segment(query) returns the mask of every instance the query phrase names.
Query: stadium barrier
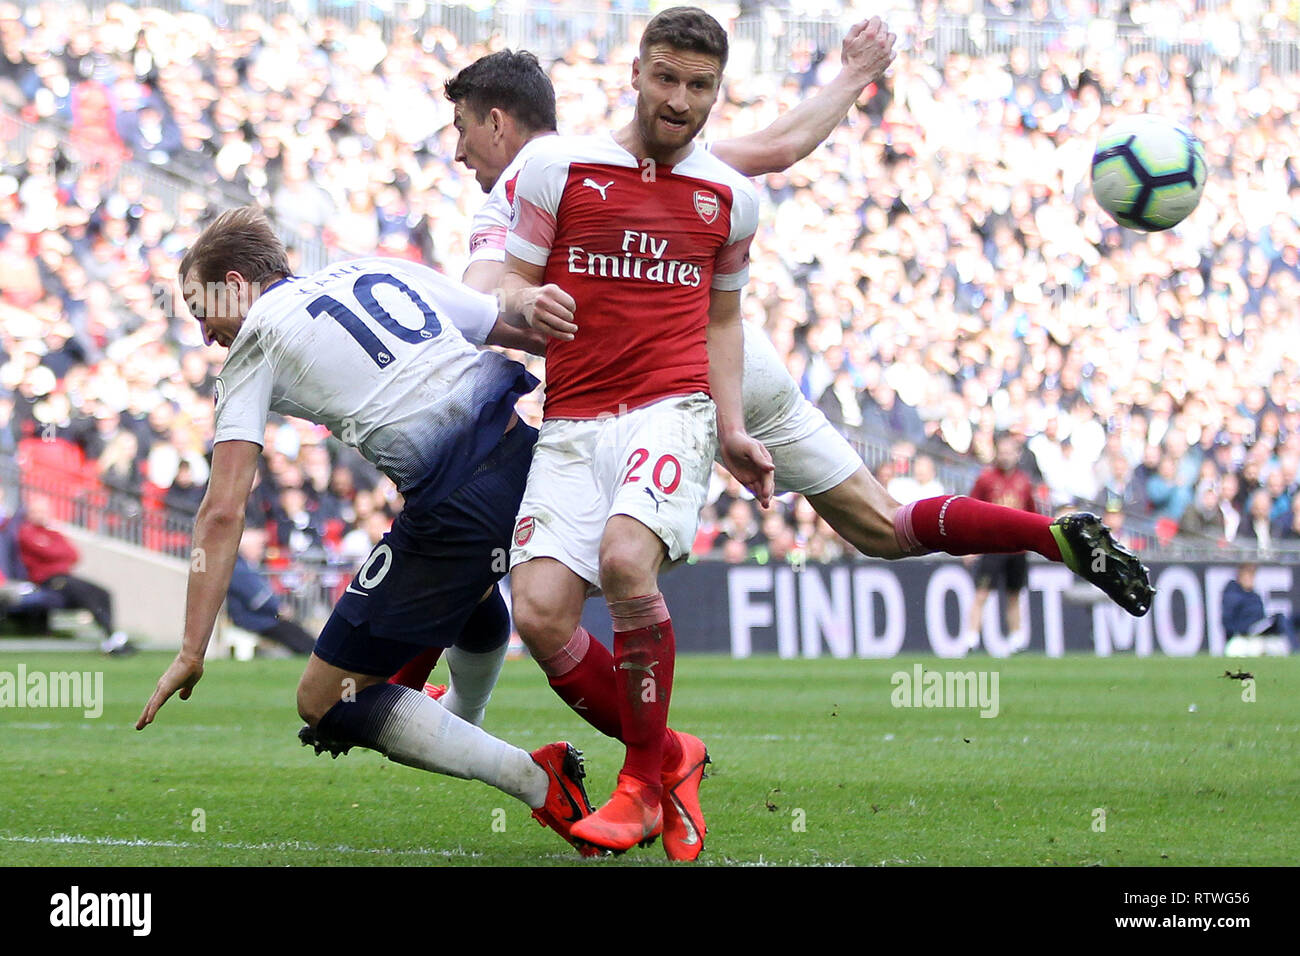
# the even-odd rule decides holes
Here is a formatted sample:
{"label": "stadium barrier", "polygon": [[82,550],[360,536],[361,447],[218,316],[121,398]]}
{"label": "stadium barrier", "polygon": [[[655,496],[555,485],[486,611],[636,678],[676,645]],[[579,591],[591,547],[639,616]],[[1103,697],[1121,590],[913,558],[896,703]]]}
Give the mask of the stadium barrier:
{"label": "stadium barrier", "polygon": [[48,503],[51,517],[66,527],[78,528],[118,543],[188,562],[194,515],[166,506],[163,500],[166,491],[150,486],[145,494],[117,490],[104,486],[95,473],[95,462],[84,462],[79,449],[67,442],[46,442],[39,438],[29,438],[21,442],[17,458],[0,457],[0,488],[4,488],[6,506],[15,512],[39,495]]}
{"label": "stadium barrier", "polygon": [[75,526],[63,526],[63,531],[80,553],[80,560],[74,573],[105,588],[114,598],[114,624],[133,638],[158,647],[179,648],[183,635],[189,561],[152,551]]}
{"label": "stadium barrier", "polygon": [[1253,76],[1265,62],[1278,74],[1300,71],[1300,48],[1295,37],[1260,35],[1251,41],[1222,35],[1201,35],[1185,30],[1176,35],[1146,32],[1140,25],[1097,17],[1086,22],[1044,22],[1025,12],[1009,16],[940,14],[930,27],[924,43],[936,63],[955,53],[975,57],[1004,55],[1017,46],[1028,52],[1031,70],[1037,70],[1040,56],[1052,50],[1099,51],[1118,61],[1140,54],[1154,54],[1167,64],[1171,57],[1182,54],[1193,68],[1204,68],[1216,63]]}
{"label": "stadium barrier", "polygon": [[[927,558],[896,562],[870,561],[797,567],[702,563],[663,575],[660,584],[673,619],[679,652],[725,653],[741,659],[758,654],[792,657],[887,658],[907,652],[959,658],[967,654],[962,636],[976,590],[971,571],[961,560]],[[1031,651],[1057,657],[1071,653],[1189,656],[1201,653],[1222,656],[1227,639],[1221,623],[1222,593],[1237,571],[1230,560],[1174,562],[1161,559],[1149,562],[1157,594],[1150,613],[1134,619],[1061,565],[1033,559],[1021,609]],[[1291,615],[1300,605],[1300,553],[1277,553],[1257,570],[1256,587],[1269,611]],[[1002,601],[995,592],[984,607],[981,649],[998,658],[1014,652],[1002,625]],[[611,637],[608,613],[601,600],[593,598],[584,609],[583,626],[608,644]]]}
{"label": "stadium barrier", "polygon": [[[1038,54],[1055,47],[1096,50],[1122,56],[1152,52],[1164,60],[1181,53],[1197,66],[1214,62],[1253,74],[1266,62],[1279,74],[1300,71],[1296,16],[1264,29],[1259,11],[1233,11],[1233,20],[1244,20],[1240,36],[1213,31],[1215,25],[1205,20],[1180,25],[1176,31],[1155,23],[1152,28],[1116,16],[1119,4],[1109,4],[1101,16],[1085,20],[1037,19],[1030,10],[1001,14],[940,12],[918,24],[915,10],[903,8],[881,10],[906,44],[910,28],[932,62],[941,62],[952,53],[975,55],[1003,54],[1017,45],[1026,49],[1034,62]],[[234,26],[250,14],[269,21],[287,15],[299,22],[330,18],[355,31],[365,22],[376,23],[386,41],[400,28],[444,27],[462,43],[482,42],[499,35],[507,46],[532,50],[544,60],[562,56],[579,43],[589,43],[602,58],[615,46],[636,37],[653,12],[648,0],[616,0],[610,3],[470,0],[464,3],[431,3],[415,0],[148,0],[128,5],[201,15],[220,26]],[[800,11],[785,4],[746,5],[730,24],[740,73],[769,74],[787,73],[793,52],[801,47],[826,50],[838,44],[846,28],[863,14],[846,4],[838,16]],[[115,0],[80,0],[78,5],[99,15]],[[1201,9],[1219,9],[1221,3],[1201,3]],[[40,6],[40,0],[23,0],[25,6]],[[715,7],[719,15],[736,7]]]}

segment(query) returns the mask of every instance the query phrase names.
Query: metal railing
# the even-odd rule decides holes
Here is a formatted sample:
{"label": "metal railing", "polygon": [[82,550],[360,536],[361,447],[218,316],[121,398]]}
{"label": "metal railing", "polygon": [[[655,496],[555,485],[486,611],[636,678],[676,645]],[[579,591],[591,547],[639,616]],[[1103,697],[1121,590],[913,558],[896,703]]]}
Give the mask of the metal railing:
{"label": "metal railing", "polygon": [[[444,27],[462,43],[477,43],[497,35],[508,45],[533,50],[544,60],[559,57],[581,42],[591,43],[599,57],[636,36],[652,12],[649,0],[613,0],[609,3],[515,0],[456,3],[409,0],[149,0],[129,4],[174,13],[196,13],[222,28],[235,26],[251,14],[268,21],[286,15],[301,23],[331,19],[354,31],[364,23],[376,23],[387,40],[400,28],[422,31]],[[1005,52],[1017,45],[1035,55],[1055,45],[1111,50],[1123,55],[1152,51],[1164,58],[1180,52],[1199,65],[1216,60],[1241,70],[1254,71],[1264,62],[1281,74],[1300,71],[1297,22],[1282,20],[1276,35],[1269,35],[1255,23],[1246,23],[1239,53],[1215,36],[1197,38],[1180,29],[1178,36],[1118,18],[1117,4],[1104,5],[1103,15],[1084,22],[1039,21],[1027,10],[1005,15],[942,13],[921,27],[919,44],[936,62],[955,52],[977,55]],[[838,15],[806,15],[779,3],[759,12],[744,12],[729,24],[735,43],[752,48],[754,73],[787,72],[791,51],[801,44],[825,50],[839,43],[845,28],[862,13],[846,3]],[[83,8],[98,19],[114,0],[79,0],[59,6]],[[914,10],[895,11],[899,27],[915,21]],[[23,0],[27,7],[50,6],[37,0]]]}
{"label": "metal railing", "polygon": [[1295,24],[1288,25],[1285,35],[1264,35],[1227,44],[1215,36],[1173,35],[1148,32],[1138,24],[1098,19],[1086,23],[1042,22],[1027,11],[1008,16],[940,14],[926,32],[923,45],[936,63],[955,53],[974,57],[1006,54],[1016,46],[1029,53],[1029,69],[1038,70],[1040,54],[1060,47],[1076,51],[1099,50],[1119,59],[1139,54],[1155,54],[1167,63],[1175,55],[1185,56],[1192,67],[1204,67],[1215,62],[1243,71],[1254,72],[1265,62],[1277,73],[1300,72],[1300,45]]}
{"label": "metal railing", "polygon": [[281,603],[282,612],[308,631],[317,632],[323,625],[357,569],[350,566],[302,562],[287,568],[262,568],[258,571]]}
{"label": "metal railing", "polygon": [[189,561],[194,515],[165,505],[133,491],[113,489],[79,471],[67,471],[45,465],[25,468],[13,457],[0,455],[0,482],[6,508],[17,512],[37,496],[44,498],[52,519],[128,544]]}

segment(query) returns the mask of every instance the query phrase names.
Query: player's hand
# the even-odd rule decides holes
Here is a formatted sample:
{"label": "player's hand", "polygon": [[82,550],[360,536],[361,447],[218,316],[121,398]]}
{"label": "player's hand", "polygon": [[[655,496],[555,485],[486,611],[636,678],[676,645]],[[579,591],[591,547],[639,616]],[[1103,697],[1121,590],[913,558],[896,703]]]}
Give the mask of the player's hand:
{"label": "player's hand", "polygon": [[895,59],[896,53],[893,48],[897,37],[891,32],[879,17],[872,17],[853,26],[843,40],[841,54],[842,70],[857,83],[864,87],[880,79]]}
{"label": "player's hand", "polygon": [[744,432],[740,431],[723,436],[719,442],[724,465],[756,498],[764,509],[768,507],[774,491],[774,465],[770,454],[761,443]]}
{"label": "player's hand", "polygon": [[178,691],[181,700],[189,700],[195,685],[203,677],[203,660],[188,658],[179,653],[165,673],[159,678],[155,691],[149,700],[136,724],[136,730],[142,730],[153,721],[158,711],[167,700]]}
{"label": "player's hand", "polygon": [[570,294],[554,283],[524,291],[521,303],[521,311],[528,325],[546,336],[563,341],[572,341],[578,328],[574,321],[576,302]]}

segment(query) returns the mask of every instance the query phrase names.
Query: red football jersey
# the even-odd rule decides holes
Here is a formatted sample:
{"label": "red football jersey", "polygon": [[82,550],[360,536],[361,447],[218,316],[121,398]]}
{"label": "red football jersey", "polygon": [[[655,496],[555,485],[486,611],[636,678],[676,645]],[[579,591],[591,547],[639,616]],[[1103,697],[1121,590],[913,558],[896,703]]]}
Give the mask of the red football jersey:
{"label": "red football jersey", "polygon": [[545,269],[544,282],[557,284],[575,298],[577,331],[573,342],[550,341],[547,348],[545,418],[592,419],[633,409],[676,395],[709,391],[707,341],[710,290],[739,291],[748,279],[748,247],[757,224],[757,194],[746,179],[699,146],[677,166],[643,167],[608,134],[588,137],[548,137],[526,164],[517,182],[507,252]]}
{"label": "red football jersey", "polygon": [[1019,468],[1005,474],[993,465],[983,470],[977,478],[970,493],[970,497],[1003,506],[1037,513],[1037,508],[1031,478]]}

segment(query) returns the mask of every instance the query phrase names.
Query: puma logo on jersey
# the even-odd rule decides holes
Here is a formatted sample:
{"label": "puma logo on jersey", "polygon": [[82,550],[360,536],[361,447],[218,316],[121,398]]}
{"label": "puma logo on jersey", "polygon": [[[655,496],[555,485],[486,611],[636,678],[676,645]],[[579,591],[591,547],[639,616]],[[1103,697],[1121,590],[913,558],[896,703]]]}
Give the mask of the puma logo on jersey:
{"label": "puma logo on jersey", "polygon": [[660,505],[666,501],[666,498],[660,499],[650,487],[643,487],[643,491],[648,495],[655,504],[657,514],[659,511]]}
{"label": "puma logo on jersey", "polygon": [[589,187],[599,192],[603,200],[607,200],[606,190],[615,183],[611,181],[602,186],[590,178],[585,178],[582,184],[585,187]]}

